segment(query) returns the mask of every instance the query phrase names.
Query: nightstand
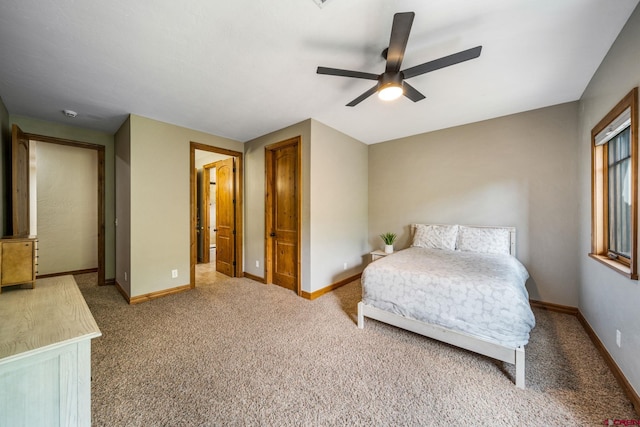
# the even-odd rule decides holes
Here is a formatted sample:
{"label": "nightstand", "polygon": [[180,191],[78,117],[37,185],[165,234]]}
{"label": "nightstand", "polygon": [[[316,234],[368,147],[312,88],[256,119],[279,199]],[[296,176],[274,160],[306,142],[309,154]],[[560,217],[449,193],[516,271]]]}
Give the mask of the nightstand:
{"label": "nightstand", "polygon": [[389,254],[381,250],[376,250],[371,252],[370,251],[371,260],[372,262],[384,257],[388,255],[390,255]]}
{"label": "nightstand", "polygon": [[29,285],[34,288],[36,277],[36,272],[37,258],[36,254],[37,248],[37,239],[34,237],[18,237],[13,236],[0,239],[0,293],[3,286],[24,285]]}

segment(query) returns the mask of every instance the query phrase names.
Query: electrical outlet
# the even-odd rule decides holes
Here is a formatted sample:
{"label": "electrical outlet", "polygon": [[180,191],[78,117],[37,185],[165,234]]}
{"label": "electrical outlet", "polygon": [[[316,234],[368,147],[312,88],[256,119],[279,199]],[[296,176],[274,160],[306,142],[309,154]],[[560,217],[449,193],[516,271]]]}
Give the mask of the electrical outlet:
{"label": "electrical outlet", "polygon": [[616,330],[616,343],[619,348],[621,347],[621,332],[618,330]]}
{"label": "electrical outlet", "polygon": [[346,270],[347,270],[347,262],[345,262],[343,266],[343,269]]}
{"label": "electrical outlet", "polygon": [[258,268],[259,268],[260,265],[259,260],[256,260],[255,263],[255,267]]}
{"label": "electrical outlet", "polygon": [[173,278],[177,278],[178,276],[178,271],[177,269],[173,269],[171,272],[172,279]]}

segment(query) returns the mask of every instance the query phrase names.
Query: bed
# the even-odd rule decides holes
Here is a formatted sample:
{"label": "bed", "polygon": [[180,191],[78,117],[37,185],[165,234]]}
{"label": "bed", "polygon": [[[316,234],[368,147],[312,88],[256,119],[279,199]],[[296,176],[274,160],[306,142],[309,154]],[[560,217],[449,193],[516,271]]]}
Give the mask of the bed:
{"label": "bed", "polygon": [[516,369],[516,387],[525,388],[525,346],[528,342],[531,329],[536,325],[529,303],[525,283],[529,276],[527,270],[515,257],[515,227],[492,227],[414,224],[412,229],[412,245],[369,264],[362,273],[362,301],[358,303],[358,327],[363,329],[365,317],[389,324],[514,365]]}

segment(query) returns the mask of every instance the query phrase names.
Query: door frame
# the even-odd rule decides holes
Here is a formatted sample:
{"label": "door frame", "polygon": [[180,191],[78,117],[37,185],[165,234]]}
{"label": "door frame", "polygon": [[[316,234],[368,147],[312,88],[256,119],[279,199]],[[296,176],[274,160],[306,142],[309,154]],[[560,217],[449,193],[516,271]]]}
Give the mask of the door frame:
{"label": "door frame", "polygon": [[[30,218],[30,174],[29,139],[26,134],[22,131],[18,125],[13,124],[11,134],[11,209],[12,211],[11,220],[12,236],[27,237],[30,233],[30,227],[31,223]],[[23,144],[26,149],[26,158],[20,154],[20,148]]]}
{"label": "door frame", "polygon": [[301,149],[301,136],[295,137],[265,146],[265,255],[265,283],[273,283],[273,262],[274,258],[273,249],[273,240],[270,235],[273,221],[273,211],[274,203],[273,196],[274,192],[273,171],[273,157],[276,150],[292,145],[296,146],[297,175],[295,178],[297,182],[297,233],[297,252],[296,275],[296,294],[301,297],[301,234],[302,212],[301,208],[302,202],[302,182],[301,178],[302,174]]}
{"label": "door frame", "polygon": [[105,146],[92,143],[77,141],[35,134],[25,132],[24,134],[28,140],[69,146],[77,148],[97,150],[97,221],[98,243],[97,253],[98,257],[98,285],[102,286],[106,284],[105,241],[105,193],[106,195],[105,186],[106,175],[105,168]]}
{"label": "door frame", "polygon": [[195,269],[197,262],[197,237],[196,233],[197,221],[197,201],[195,197],[197,183],[195,161],[195,150],[206,151],[236,157],[235,214],[236,231],[235,236],[235,259],[236,264],[234,270],[234,277],[243,277],[243,220],[243,153],[200,143],[191,141],[190,144],[190,212],[191,218],[190,225],[190,287],[195,289]]}

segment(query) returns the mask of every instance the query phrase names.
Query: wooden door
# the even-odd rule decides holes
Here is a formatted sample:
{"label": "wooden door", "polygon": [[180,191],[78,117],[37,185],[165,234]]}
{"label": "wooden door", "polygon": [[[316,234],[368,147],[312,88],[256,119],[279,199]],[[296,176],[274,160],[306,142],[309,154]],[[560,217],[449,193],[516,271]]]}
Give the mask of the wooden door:
{"label": "wooden door", "polygon": [[196,233],[198,241],[197,248],[197,263],[210,263],[209,251],[210,241],[208,231],[210,227],[209,220],[209,199],[210,201],[209,191],[210,171],[206,164],[202,169],[196,171],[197,179],[197,222]]}
{"label": "wooden door", "polygon": [[203,165],[202,184],[201,216],[200,220],[201,224],[202,247],[203,249],[201,262],[207,264],[211,262],[210,257],[210,251],[212,230],[215,230],[215,224],[211,224],[211,169],[214,168],[215,163]]}
{"label": "wooden door", "polygon": [[198,231],[199,227],[197,207],[198,201],[197,183],[198,169],[194,167],[194,157],[192,152],[191,159],[191,170],[190,185],[191,189],[190,193],[191,209],[191,225],[190,248],[190,279],[191,287],[195,287],[195,266],[198,261]]}
{"label": "wooden door", "polygon": [[201,216],[200,220],[201,224],[202,254],[202,262],[208,264],[210,261],[210,230],[211,226],[210,221],[210,169],[206,167],[203,167],[202,180],[202,191],[201,208],[200,212]]}
{"label": "wooden door", "polygon": [[24,134],[18,126],[14,124],[12,127],[12,224],[12,234],[15,236],[28,236],[30,233],[30,211],[29,206],[30,202],[29,185],[29,140]]}
{"label": "wooden door", "polygon": [[273,146],[267,147],[267,206],[268,212],[266,216],[268,221],[267,228],[267,259],[269,271],[267,277],[272,283],[300,293],[299,280],[299,222],[300,216],[299,201],[299,137]]}
{"label": "wooden door", "polygon": [[[235,235],[236,231],[235,216],[235,170],[234,157],[215,162],[216,176],[216,271],[232,277],[234,276],[235,267]],[[208,229],[203,231],[208,234]]]}

